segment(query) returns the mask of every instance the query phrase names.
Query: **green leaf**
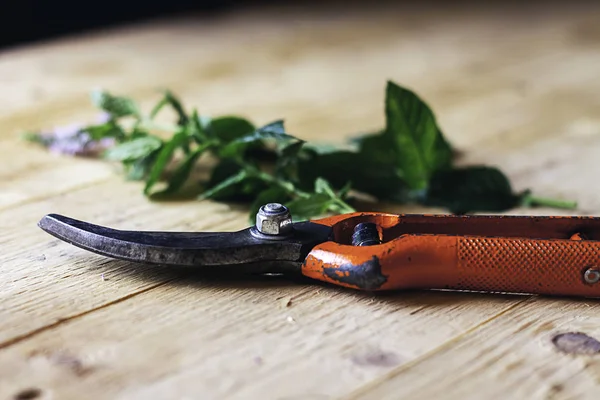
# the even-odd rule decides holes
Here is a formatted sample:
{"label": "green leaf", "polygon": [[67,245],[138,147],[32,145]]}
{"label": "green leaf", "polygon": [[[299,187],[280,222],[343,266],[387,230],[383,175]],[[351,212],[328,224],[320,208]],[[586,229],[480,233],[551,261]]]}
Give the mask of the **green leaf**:
{"label": "green leaf", "polygon": [[96,141],[106,138],[114,138],[118,140],[123,140],[126,136],[126,135],[122,128],[113,120],[110,120],[104,123],[96,125],[92,125],[82,128],[81,131],[89,135],[90,139]]}
{"label": "green leaf", "polygon": [[345,202],[345,199],[352,185],[348,184],[343,187],[336,193],[327,180],[322,178],[318,178],[315,182],[315,192],[319,194],[324,194],[328,196],[332,200],[334,204],[330,205],[329,209],[334,211],[343,213],[348,212],[353,212],[355,211],[350,205]]}
{"label": "green leaf", "polygon": [[141,158],[130,161],[124,161],[123,163],[125,167],[127,180],[136,181],[144,180],[147,176],[151,169],[160,151],[160,148],[145,156]]}
{"label": "green leaf", "polygon": [[366,136],[359,142],[359,152],[363,159],[369,159],[381,165],[396,166],[398,162],[398,157],[396,149],[389,139],[389,136],[382,134],[376,134],[372,135]]}
{"label": "green leaf", "polygon": [[348,213],[356,211],[342,199],[340,194],[336,194],[328,182],[322,178],[318,178],[315,182],[315,192],[305,196],[297,198],[291,201],[286,204],[290,211],[295,221],[305,220],[325,215],[330,212],[337,213]]}
{"label": "green leaf", "polygon": [[290,134],[286,133],[283,120],[277,120],[266,125],[256,130],[252,136],[254,136],[254,139],[249,137],[245,140],[257,140],[273,139],[278,146],[283,149],[291,144],[289,143],[294,144],[300,142],[304,143],[304,141]]}
{"label": "green leaf", "polygon": [[253,132],[255,128],[253,124],[244,118],[232,116],[225,116],[222,117],[211,119],[208,123],[205,130],[209,136],[218,139],[224,143],[228,143]]}
{"label": "green leaf", "polygon": [[230,160],[223,160],[213,168],[210,178],[206,185],[205,190],[200,196],[199,199],[211,198],[215,200],[226,201],[253,201],[257,195],[264,190],[275,185],[274,183],[267,183],[259,176],[259,172],[248,167],[244,168],[238,164]]}
{"label": "green leaf", "polygon": [[433,176],[425,197],[421,201],[423,205],[447,208],[451,213],[464,214],[472,212],[499,212],[508,210],[518,205],[522,195],[514,193],[507,177],[496,168],[484,166],[473,166],[440,171]]}
{"label": "green leaf", "polygon": [[160,191],[154,193],[151,195],[160,196],[174,194],[183,186],[188,179],[198,159],[208,148],[211,144],[206,144],[206,145],[198,147],[188,154],[184,160],[177,166],[169,180],[166,188]]}
{"label": "green leaf", "polygon": [[189,121],[189,117],[182,104],[180,100],[170,91],[166,90],[161,100],[152,110],[150,114],[150,118],[154,119],[163,108],[168,105],[175,111],[178,116],[178,125],[186,125]]}
{"label": "green leaf", "polygon": [[136,103],[131,99],[124,97],[113,95],[106,91],[99,90],[91,93],[91,98],[94,105],[110,114],[114,118],[118,118],[128,116],[140,117],[140,112]]}
{"label": "green leaf", "polygon": [[298,172],[299,154],[305,142],[300,140],[288,145],[282,148],[278,154],[276,154],[276,158],[275,175],[282,178],[296,181],[298,178]]}
{"label": "green leaf", "polygon": [[151,189],[160,179],[169,162],[170,162],[176,150],[181,147],[187,144],[189,138],[186,131],[182,130],[176,133],[171,140],[164,145],[158,155],[155,162],[152,167],[146,180],[146,184],[144,188],[144,193],[148,195]]}
{"label": "green leaf", "polygon": [[294,221],[302,221],[325,215],[328,211],[332,200],[325,194],[312,194],[308,197],[304,198],[298,198],[286,204],[291,214]]}
{"label": "green leaf", "polygon": [[[357,137],[342,145],[307,143],[285,132],[283,119],[258,128],[245,118],[234,116],[208,117],[199,115],[196,108],[189,114],[179,99],[168,89],[146,119],[134,100],[101,90],[91,93],[93,103],[110,115],[108,121],[80,129],[76,127],[50,132],[46,135],[31,133],[24,138],[72,154],[79,154],[90,144],[98,144],[103,148],[113,142],[89,143],[112,137],[119,144],[106,152],[106,159],[122,161],[128,179],[146,180],[145,195],[171,194],[180,191],[189,178],[200,156],[207,150],[218,158],[201,198],[251,202],[253,215],[260,204],[276,201],[288,204],[296,219],[306,219],[327,213],[341,213],[354,211],[347,201],[350,191],[366,193],[379,199],[399,203],[416,202],[426,205],[446,208],[456,213],[479,211],[504,211],[516,206],[545,206],[574,209],[576,203],[562,200],[539,198],[528,191],[518,194],[514,193],[507,178],[498,169],[482,166],[453,168],[454,151],[438,126],[433,112],[417,94],[388,80],[385,95],[385,127],[377,132]],[[180,147],[185,156],[177,165],[162,191],[152,191],[153,187],[164,175],[165,170]],[[164,107],[170,107],[178,117],[178,124],[160,124],[152,121]],[[170,140],[164,141],[148,132],[159,130],[174,134]],[[120,117],[135,117],[133,128],[120,126]],[[72,137],[64,138],[65,133],[70,133]],[[191,149],[194,141],[197,149]]]}
{"label": "green leaf", "polygon": [[247,135],[238,138],[232,141],[222,148],[219,153],[221,157],[241,158],[248,146],[253,144],[260,143],[266,140],[273,139],[280,147],[284,147],[288,146],[290,141],[299,141],[299,139],[286,133],[285,132],[283,121],[279,120],[264,126]]}
{"label": "green leaf", "polygon": [[261,137],[271,137],[275,138],[282,137],[287,137],[292,139],[296,139],[295,137],[286,134],[283,120],[276,120],[256,130],[256,133],[260,134]]}
{"label": "green leaf", "polygon": [[105,159],[113,161],[125,161],[123,162],[133,161],[147,156],[162,146],[163,142],[157,136],[146,135],[120,144],[105,151],[104,156]]}
{"label": "green leaf", "polygon": [[208,136],[205,130],[205,125],[203,122],[196,109],[195,108],[192,112],[190,119],[188,123],[188,132],[191,137],[197,142],[195,143],[201,144],[208,140]]}
{"label": "green leaf", "polygon": [[320,177],[316,179],[315,184],[315,192],[321,194],[325,194],[329,196],[331,198],[336,198],[337,196],[334,191],[331,187],[329,183],[324,179]]}
{"label": "green leaf", "polygon": [[308,220],[324,216],[329,213],[333,213],[337,214],[355,211],[350,206],[344,207],[340,206],[337,202],[331,199],[325,194],[312,194],[308,197],[298,198],[289,202],[286,204],[295,222]]}
{"label": "green leaf", "polygon": [[[386,90],[385,110],[386,118],[386,128],[383,135],[386,139],[377,146],[388,143],[395,152],[395,164],[409,188],[415,190],[426,189],[432,176],[436,171],[450,167],[452,158],[452,151],[437,125],[434,115],[429,107],[413,92],[399,86],[392,82],[388,82]],[[380,151],[386,157],[390,155],[384,150]]]}
{"label": "green leaf", "polygon": [[341,151],[319,155],[314,154],[307,158],[299,161],[298,171],[300,187],[305,190],[312,190],[312,186],[319,177],[326,179],[334,188],[338,190],[349,184],[357,191],[371,195],[381,200],[404,199],[408,190],[394,167],[387,164],[380,164],[376,158],[368,157],[362,154],[348,151]]}
{"label": "green leaf", "polygon": [[200,200],[211,198],[215,198],[216,199],[221,198],[225,198],[230,196],[229,192],[237,185],[241,183],[250,177],[250,175],[247,170],[240,169],[238,172],[221,181],[217,183],[213,186],[203,192],[199,197]]}

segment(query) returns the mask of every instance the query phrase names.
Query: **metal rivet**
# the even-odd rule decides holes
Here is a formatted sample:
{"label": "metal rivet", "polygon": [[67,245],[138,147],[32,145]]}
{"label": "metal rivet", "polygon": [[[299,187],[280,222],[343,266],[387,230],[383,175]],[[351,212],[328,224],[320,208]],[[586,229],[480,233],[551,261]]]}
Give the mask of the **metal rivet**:
{"label": "metal rivet", "polygon": [[597,269],[593,267],[587,269],[584,273],[584,280],[589,284],[594,284],[600,282],[600,270]]}

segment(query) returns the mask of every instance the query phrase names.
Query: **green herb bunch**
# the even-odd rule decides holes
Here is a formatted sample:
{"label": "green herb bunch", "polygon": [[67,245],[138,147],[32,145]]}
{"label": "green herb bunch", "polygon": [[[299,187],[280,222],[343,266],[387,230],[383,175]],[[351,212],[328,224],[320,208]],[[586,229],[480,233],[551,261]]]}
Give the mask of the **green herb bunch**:
{"label": "green herb bunch", "polygon": [[[565,208],[576,207],[573,202],[536,198],[529,190],[515,194],[506,175],[494,167],[482,166],[455,167],[455,152],[442,133],[430,108],[415,93],[392,82],[388,82],[385,95],[385,127],[379,132],[353,139],[343,148],[310,143],[286,133],[283,119],[258,127],[245,118],[234,116],[209,117],[200,115],[196,109],[187,110],[172,92],[167,91],[148,115],[144,115],[134,100],[98,90],[92,94],[93,104],[106,114],[102,122],[74,129],[68,140],[72,148],[74,139],[81,149],[70,152],[77,154],[98,143],[111,143],[100,153],[105,160],[121,163],[128,179],[145,181],[144,194],[154,200],[176,198],[192,194],[195,198],[231,202],[251,203],[250,218],[254,216],[260,205],[270,202],[286,203],[297,221],[328,214],[353,212],[357,198],[366,195],[378,201],[406,204],[410,203],[447,209],[450,213],[489,212],[505,211],[520,205],[531,206],[541,205]],[[59,143],[57,137],[38,132],[26,135],[28,139],[50,147]],[[198,180],[193,172],[203,158],[213,161],[206,179]],[[166,107],[176,114],[176,121],[171,125],[157,124],[156,117]],[[165,140],[159,131],[170,133],[171,137]]]}

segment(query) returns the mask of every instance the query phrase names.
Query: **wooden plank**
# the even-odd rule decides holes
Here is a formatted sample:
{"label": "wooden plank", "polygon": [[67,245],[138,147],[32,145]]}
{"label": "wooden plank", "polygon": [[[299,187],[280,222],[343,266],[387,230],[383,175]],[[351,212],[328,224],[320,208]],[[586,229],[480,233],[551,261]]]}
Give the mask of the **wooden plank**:
{"label": "wooden plank", "polygon": [[112,165],[96,160],[73,159],[72,157],[63,157],[19,143],[15,140],[0,142],[6,161],[6,168],[0,170],[0,210],[40,199],[74,190],[81,187],[118,176],[117,169]]}
{"label": "wooden plank", "polygon": [[552,342],[557,335],[576,332],[585,334],[592,338],[600,339],[600,304],[596,301],[553,300],[533,298],[519,307],[512,309],[483,327],[447,344],[438,351],[397,369],[384,378],[373,382],[366,388],[345,398],[352,399],[416,399],[421,398],[454,399],[508,398],[515,399],[597,399],[600,386],[600,343],[579,346],[578,350],[590,354],[562,353]]}
{"label": "wooden plank", "polygon": [[[113,305],[65,322],[54,328],[0,351],[0,397],[7,398],[29,388],[35,388],[55,398],[74,398],[84,392],[89,399],[140,398],[168,399],[177,398],[296,398],[327,398],[343,394],[433,349],[440,344],[475,327],[482,321],[518,304],[522,297],[432,293],[373,296],[327,287],[297,285],[283,281],[210,282],[191,276],[172,281]],[[147,280],[161,280],[164,271],[146,275]],[[107,288],[108,284],[96,279],[96,286]]]}
{"label": "wooden plank", "polygon": [[[0,224],[4,230],[0,243],[2,250],[0,293],[0,318],[3,322],[0,332],[0,347],[57,323],[145,290],[173,278],[168,275],[158,281],[147,278],[155,268],[146,266],[135,268],[129,263],[109,261],[73,247],[50,236],[36,226],[40,218],[47,213],[57,213],[121,229],[172,230],[214,230],[232,230],[244,228],[247,223],[246,213],[230,209],[228,205],[216,203],[182,202],[156,203],[147,201],[140,192],[139,187],[131,183],[112,181],[79,190],[74,190],[60,196],[34,202],[0,213]],[[102,208],[101,204],[112,204]],[[118,192],[118,201],[114,200]]]}
{"label": "wooden plank", "polygon": [[[383,7],[368,11],[349,7],[345,15],[334,23],[326,19],[303,23],[307,10],[285,20],[272,10],[251,18],[242,13],[223,19],[217,24],[204,24],[192,19],[174,23],[167,22],[138,30],[132,28],[0,55],[0,76],[10,77],[11,87],[0,96],[3,122],[20,129],[43,126],[54,119],[73,120],[75,110],[88,103],[88,90],[100,86],[134,95],[149,103],[149,97],[160,87],[171,86],[186,99],[192,99],[204,113],[241,112],[262,120],[285,116],[295,122],[297,110],[303,114],[304,124],[314,120],[314,129],[324,122],[338,128],[333,133],[350,134],[346,127],[358,123],[357,132],[365,128],[376,128],[382,119],[381,101],[384,80],[390,78],[413,87],[435,101],[435,106],[479,103],[482,94],[514,103],[516,92],[523,87],[523,80],[543,68],[549,72],[528,85],[529,90],[544,90],[542,79],[550,81],[552,87],[571,83],[558,80],[553,70],[572,64],[559,54],[566,52],[571,57],[588,57],[595,54],[585,47],[572,47],[567,41],[574,21],[563,17],[565,10],[557,9],[537,26],[516,20],[512,33],[523,39],[520,43],[498,38],[495,46],[487,46],[488,41],[505,32],[505,21],[515,15],[502,15],[493,19],[484,12],[476,26],[459,24],[466,17],[459,12],[448,14],[458,18],[453,20],[438,14],[408,12],[395,6],[390,11]],[[471,114],[466,120],[488,119],[492,112],[502,121],[503,111],[481,106],[485,114]],[[593,63],[581,61],[577,72],[594,75]],[[436,19],[436,29],[424,31],[413,27]],[[594,22],[594,13],[573,17],[584,24]],[[36,89],[44,93],[36,99],[23,95]],[[194,52],[174,47],[173,43],[194,47]],[[350,63],[358,50],[361,55],[361,63]],[[552,37],[563,40],[548,41],[548,26],[552,27]],[[463,125],[449,132],[471,131]],[[585,82],[588,76],[570,78],[576,82]],[[475,28],[481,28],[480,35],[472,35]],[[25,96],[22,100],[15,99],[16,94]],[[442,69],[436,62],[443,59]]]}

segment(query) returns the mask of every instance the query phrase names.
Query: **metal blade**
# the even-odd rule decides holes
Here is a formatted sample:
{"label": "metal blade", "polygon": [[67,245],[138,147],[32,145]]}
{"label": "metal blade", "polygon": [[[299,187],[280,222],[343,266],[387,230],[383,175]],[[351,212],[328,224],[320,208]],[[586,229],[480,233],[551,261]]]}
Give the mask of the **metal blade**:
{"label": "metal blade", "polygon": [[291,265],[299,267],[311,248],[316,244],[328,240],[331,228],[309,222],[294,224],[295,232],[292,238],[282,241],[266,240],[255,237],[250,232],[250,228],[235,232],[184,232],[132,231],[118,230],[93,224],[56,214],[49,214],[42,218],[38,224],[41,229],[54,236],[73,245],[98,254],[118,259],[144,263],[179,266],[198,266],[255,265],[258,269],[262,262],[275,272],[289,271]]}

